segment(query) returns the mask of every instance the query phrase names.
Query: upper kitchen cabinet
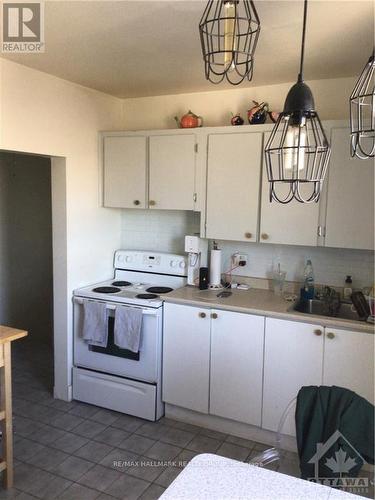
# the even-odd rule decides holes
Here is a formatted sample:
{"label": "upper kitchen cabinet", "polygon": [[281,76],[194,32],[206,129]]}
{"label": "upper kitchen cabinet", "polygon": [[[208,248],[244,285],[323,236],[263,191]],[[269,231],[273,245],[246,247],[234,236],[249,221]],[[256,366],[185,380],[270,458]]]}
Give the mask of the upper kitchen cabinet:
{"label": "upper kitchen cabinet", "polygon": [[206,226],[206,238],[254,242],[257,238],[260,181],[263,133],[233,133],[210,134],[208,138],[207,191]]}
{"label": "upper kitchen cabinet", "polygon": [[150,136],[149,141],[149,208],[176,210],[194,210],[195,194],[195,149],[196,139],[194,134],[188,135],[170,135]]}
{"label": "upper kitchen cabinet", "polygon": [[362,160],[350,157],[350,133],[348,128],[337,128],[332,130],[331,139],[332,154],[329,169],[327,204],[325,245],[331,247],[374,250],[374,163],[372,159]]}
{"label": "upper kitchen cabinet", "polygon": [[[287,204],[281,204],[274,201],[271,203],[269,197],[269,184],[267,176],[265,161],[263,163],[261,210],[260,235],[260,242],[265,243],[316,246],[318,239],[319,213],[319,203],[302,204],[294,200]],[[270,134],[265,134],[265,144],[267,141]]]}
{"label": "upper kitchen cabinet", "polygon": [[108,207],[131,208],[146,208],[146,167],[147,145],[145,136],[107,136],[103,138],[103,163],[104,187],[103,191],[104,197],[104,206]]}

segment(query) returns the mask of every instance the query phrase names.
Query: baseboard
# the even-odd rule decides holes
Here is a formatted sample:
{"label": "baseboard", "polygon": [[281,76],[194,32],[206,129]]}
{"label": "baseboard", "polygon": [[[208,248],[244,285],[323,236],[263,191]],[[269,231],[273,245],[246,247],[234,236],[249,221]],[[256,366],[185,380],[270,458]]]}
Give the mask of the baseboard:
{"label": "baseboard", "polygon": [[54,398],[57,399],[63,400],[68,402],[72,401],[72,385],[66,386],[62,388],[58,388],[55,384],[53,391]]}
{"label": "baseboard", "polygon": [[[200,426],[246,439],[263,443],[272,447],[276,445],[276,433],[258,427],[211,415],[202,414],[197,412],[172,405],[166,403],[165,408],[165,416],[176,420],[191,424]],[[297,452],[297,446],[295,437],[286,435],[282,435],[280,445],[283,450]]]}

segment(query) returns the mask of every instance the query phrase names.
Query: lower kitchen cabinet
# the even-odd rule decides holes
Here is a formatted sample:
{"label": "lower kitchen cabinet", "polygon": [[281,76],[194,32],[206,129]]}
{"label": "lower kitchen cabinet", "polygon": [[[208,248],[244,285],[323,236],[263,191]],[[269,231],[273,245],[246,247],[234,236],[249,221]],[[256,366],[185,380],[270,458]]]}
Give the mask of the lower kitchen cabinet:
{"label": "lower kitchen cabinet", "polygon": [[374,341],[375,337],[372,333],[355,332],[337,329],[326,328],[325,333],[323,384],[328,386],[334,385],[346,388],[352,390],[374,404]]}
{"label": "lower kitchen cabinet", "polygon": [[270,318],[248,314],[168,303],[164,304],[163,391],[163,401],[184,408],[252,425],[277,432],[284,412],[290,406],[281,430],[282,434],[295,435],[295,402],[291,405],[302,386],[334,385],[350,389],[374,403],[374,335],[369,333],[327,328],[314,324]]}
{"label": "lower kitchen cabinet", "polygon": [[[264,374],[264,385],[262,427],[277,432],[281,417],[291,401],[296,397],[300,388],[306,385],[321,385],[322,380],[324,336],[322,328],[315,325],[291,321],[266,318],[265,339]],[[294,410],[291,409],[282,429],[282,434],[295,435]]]}
{"label": "lower kitchen cabinet", "polygon": [[219,310],[211,312],[211,361],[210,384],[210,413],[219,416],[254,425],[261,426],[261,420],[264,332],[264,317]]}
{"label": "lower kitchen cabinet", "polygon": [[226,311],[205,309],[189,306],[166,303],[164,307],[163,389],[163,401],[175,405],[203,413],[207,413],[254,425],[261,426],[264,331],[264,317]]}
{"label": "lower kitchen cabinet", "polygon": [[209,401],[209,377],[210,355],[210,310],[196,307],[165,303],[164,308],[163,380],[162,398],[164,402],[203,413],[208,413]]}

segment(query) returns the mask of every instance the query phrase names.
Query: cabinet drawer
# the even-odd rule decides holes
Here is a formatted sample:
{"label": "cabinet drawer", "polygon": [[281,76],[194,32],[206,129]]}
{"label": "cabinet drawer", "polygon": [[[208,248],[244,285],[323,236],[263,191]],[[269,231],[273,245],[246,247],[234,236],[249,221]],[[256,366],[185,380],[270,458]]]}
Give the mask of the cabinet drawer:
{"label": "cabinet drawer", "polygon": [[80,368],[73,368],[73,398],[77,400],[107,408],[113,410],[144,418],[153,421],[156,419],[156,386],[127,379],[82,369]]}

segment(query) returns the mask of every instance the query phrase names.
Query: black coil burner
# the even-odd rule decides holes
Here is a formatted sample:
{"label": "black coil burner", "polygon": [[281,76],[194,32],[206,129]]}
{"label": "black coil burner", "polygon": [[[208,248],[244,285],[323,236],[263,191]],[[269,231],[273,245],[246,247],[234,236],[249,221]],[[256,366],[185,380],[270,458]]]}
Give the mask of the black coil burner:
{"label": "black coil burner", "polygon": [[162,294],[171,292],[173,289],[169,287],[155,286],[147,289],[145,290],[150,293]]}
{"label": "black coil burner", "polygon": [[111,286],[101,286],[103,287],[98,287],[93,289],[92,291],[94,292],[107,294],[120,292],[121,291],[120,288]]}
{"label": "black coil burner", "polygon": [[143,293],[145,294],[140,294],[136,295],[136,298],[141,299],[153,299],[158,298],[158,295],[149,293]]}
{"label": "black coil burner", "polygon": [[132,283],[127,281],[116,281],[112,283],[113,286],[118,287],[127,287],[132,285]]}

